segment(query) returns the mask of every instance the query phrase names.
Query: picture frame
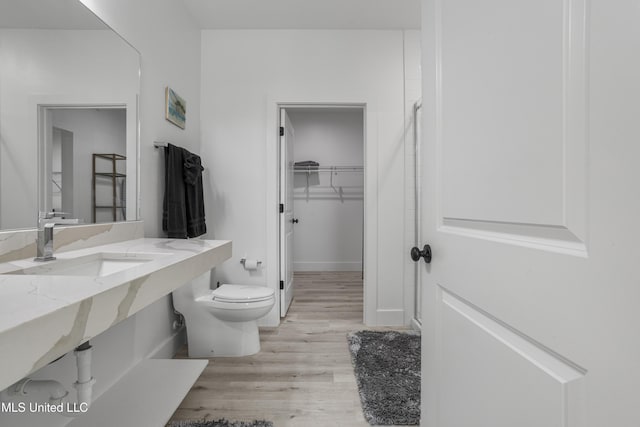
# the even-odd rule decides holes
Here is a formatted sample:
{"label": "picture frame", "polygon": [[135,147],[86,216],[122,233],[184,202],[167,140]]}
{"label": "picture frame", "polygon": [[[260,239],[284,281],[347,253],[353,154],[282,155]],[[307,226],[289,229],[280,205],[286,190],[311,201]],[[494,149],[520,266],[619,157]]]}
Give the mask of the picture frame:
{"label": "picture frame", "polygon": [[172,89],[166,86],[165,91],[165,119],[182,129],[185,129],[186,123],[186,101],[181,97]]}

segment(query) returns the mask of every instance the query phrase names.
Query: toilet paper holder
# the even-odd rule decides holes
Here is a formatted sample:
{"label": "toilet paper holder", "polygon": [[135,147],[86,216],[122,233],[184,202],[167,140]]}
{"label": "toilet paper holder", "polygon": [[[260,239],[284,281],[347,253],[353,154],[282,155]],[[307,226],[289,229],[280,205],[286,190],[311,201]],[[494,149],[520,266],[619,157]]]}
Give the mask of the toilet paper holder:
{"label": "toilet paper holder", "polygon": [[[240,262],[243,266],[244,267],[247,260],[246,258],[242,258],[241,257]],[[263,262],[258,260],[257,263],[258,266],[261,266],[262,263]]]}

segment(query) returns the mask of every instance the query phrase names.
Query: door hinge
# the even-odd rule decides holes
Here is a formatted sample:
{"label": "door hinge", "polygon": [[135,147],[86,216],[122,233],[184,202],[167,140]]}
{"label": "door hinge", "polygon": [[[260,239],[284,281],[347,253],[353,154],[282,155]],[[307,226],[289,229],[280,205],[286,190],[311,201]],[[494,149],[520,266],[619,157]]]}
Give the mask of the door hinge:
{"label": "door hinge", "polygon": [[279,204],[279,213],[284,213],[284,204],[280,203],[282,204]]}
{"label": "door hinge", "polygon": [[284,127],[281,126],[279,129],[279,132],[280,136],[284,136]]}
{"label": "door hinge", "polygon": [[284,281],[281,280],[280,283],[280,289],[283,290],[284,288]]}

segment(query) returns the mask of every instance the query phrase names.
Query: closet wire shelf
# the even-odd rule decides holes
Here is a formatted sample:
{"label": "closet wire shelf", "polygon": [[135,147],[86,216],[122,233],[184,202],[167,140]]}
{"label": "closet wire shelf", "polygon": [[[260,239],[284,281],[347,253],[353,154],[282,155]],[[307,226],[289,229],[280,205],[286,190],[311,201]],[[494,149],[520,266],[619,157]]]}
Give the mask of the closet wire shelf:
{"label": "closet wire shelf", "polygon": [[[306,184],[301,188],[294,189],[294,200],[304,200],[319,199],[326,200],[337,199],[343,202],[346,200],[363,200],[363,187],[362,183],[343,184],[339,185],[334,182],[334,177],[343,172],[352,173],[350,172],[363,173],[363,166],[326,166],[304,165],[293,165],[293,171],[297,174],[303,174],[306,178]],[[329,181],[319,180],[313,183],[310,182],[311,177],[316,176],[320,172],[329,172]]]}

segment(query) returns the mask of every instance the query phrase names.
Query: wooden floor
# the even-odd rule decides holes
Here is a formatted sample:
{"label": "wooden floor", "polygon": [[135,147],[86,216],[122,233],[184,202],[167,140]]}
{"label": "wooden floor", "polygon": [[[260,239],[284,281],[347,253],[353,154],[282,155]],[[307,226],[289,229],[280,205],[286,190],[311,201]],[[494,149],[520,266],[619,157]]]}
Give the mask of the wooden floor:
{"label": "wooden floor", "polygon": [[[225,418],[237,421],[264,419],[272,421],[276,427],[291,426],[317,427],[340,426],[369,426],[363,417],[346,339],[347,332],[363,329],[363,290],[360,272],[319,273],[296,273],[294,300],[286,317],[278,328],[260,329],[262,351],[256,355],[238,358],[211,358],[208,366],[174,414],[172,420]],[[187,353],[184,349],[179,358]]]}

